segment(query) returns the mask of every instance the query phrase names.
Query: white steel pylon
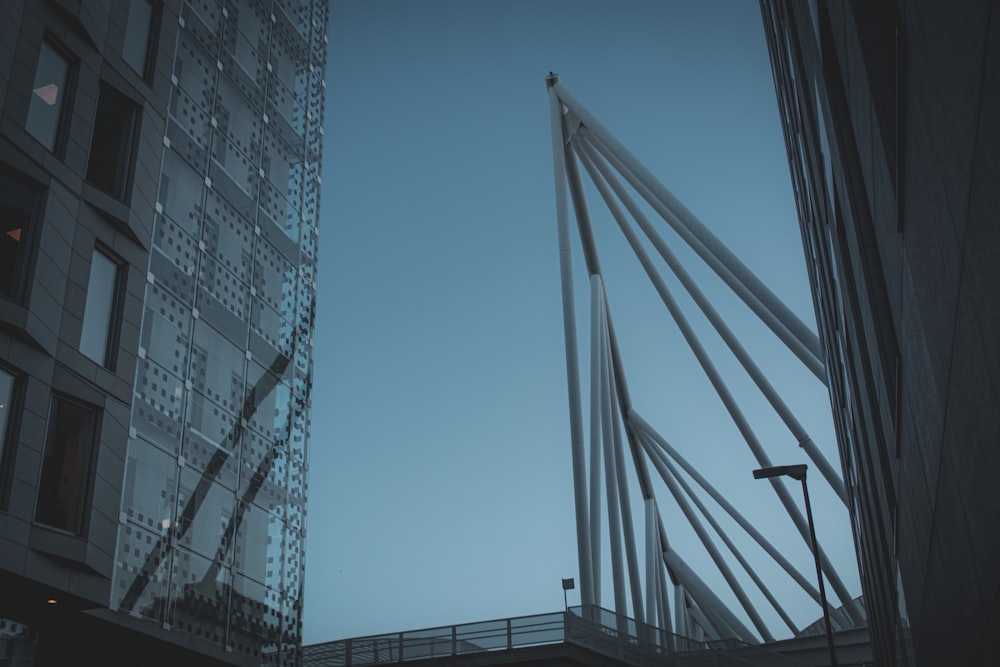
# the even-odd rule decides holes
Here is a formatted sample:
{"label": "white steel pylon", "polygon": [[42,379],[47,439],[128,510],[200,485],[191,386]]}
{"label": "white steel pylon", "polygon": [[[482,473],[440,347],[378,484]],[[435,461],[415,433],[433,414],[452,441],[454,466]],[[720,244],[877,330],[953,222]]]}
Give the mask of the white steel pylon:
{"label": "white steel pylon", "polygon": [[[615,612],[634,617],[640,629],[658,626],[683,636],[703,636],[710,639],[735,638],[750,642],[775,639],[712,535],[713,531],[793,634],[799,632],[791,618],[681,474],[681,469],[706,493],[814,600],[821,602],[817,590],[750,522],[634,410],[613,325],[579,167],[585,170],[759,465],[771,467],[771,461],[712,359],[677,304],[640,237],[642,233],[706,317],[837,496],[847,505],[844,482],[826,458],[619,179],[625,180],[823,384],[826,380],[818,337],[616,139],[551,74],[546,80],[550,102],[557,215],[581,599],[584,609],[601,607],[601,505],[603,468]],[[732,591],[757,634],[744,625],[670,545],[654,492],[650,466],[660,478]],[[570,201],[574,212],[590,285],[589,440],[585,443],[571,248]],[[843,627],[864,623],[864,611],[856,604],[822,549],[817,551],[822,570],[842,608],[833,613],[834,622]],[[625,450],[627,446],[644,503],[645,569],[640,572],[628,487]],[[811,545],[806,519],[782,482],[771,478],[771,485],[802,538]],[[666,586],[668,578],[674,587],[672,610]]]}

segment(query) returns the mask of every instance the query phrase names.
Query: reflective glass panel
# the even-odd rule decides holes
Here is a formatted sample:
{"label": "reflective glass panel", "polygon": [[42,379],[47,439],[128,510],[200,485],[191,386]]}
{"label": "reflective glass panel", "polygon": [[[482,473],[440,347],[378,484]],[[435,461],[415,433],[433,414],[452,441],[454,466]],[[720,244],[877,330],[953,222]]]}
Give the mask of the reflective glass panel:
{"label": "reflective glass panel", "polygon": [[143,525],[145,529],[164,534],[170,529],[174,521],[174,513],[176,501],[178,461],[177,457],[169,455],[158,448],[140,439],[135,439],[130,443],[126,468],[122,507],[129,519]]}
{"label": "reflective glass panel", "polygon": [[49,150],[54,150],[59,134],[59,127],[65,96],[65,92],[69,69],[69,63],[50,46],[43,41],[41,47],[32,90],[26,124],[26,130]]}
{"label": "reflective glass panel", "polygon": [[162,531],[148,531],[130,522],[120,526],[114,589],[114,598],[120,610],[159,621],[163,621],[167,598],[167,583],[169,579],[172,550]]}
{"label": "reflective glass panel", "polygon": [[216,645],[224,645],[229,615],[228,603],[231,585],[231,574],[229,568],[217,559],[209,559],[182,548],[176,550],[170,588],[169,622],[173,628],[198,636]]}
{"label": "reflective glass panel", "polygon": [[79,351],[96,362],[107,366],[112,356],[111,351],[112,317],[117,295],[117,284],[118,266],[116,262],[100,251],[95,249],[92,258]]}
{"label": "reflective glass panel", "polygon": [[153,16],[153,7],[149,0],[131,0],[129,8],[122,57],[140,76],[145,76]]}
{"label": "reflective glass panel", "polygon": [[[15,383],[15,376],[0,369],[0,464],[6,463],[4,457],[7,446],[7,441],[9,418]],[[0,473],[0,482],[2,482],[3,475]]]}
{"label": "reflective glass panel", "polygon": [[211,470],[197,471],[185,466],[181,471],[177,513],[179,527],[175,532],[177,544],[209,558],[215,558],[222,548],[227,563],[230,558],[224,536],[233,516],[235,497],[233,491],[217,484]]}

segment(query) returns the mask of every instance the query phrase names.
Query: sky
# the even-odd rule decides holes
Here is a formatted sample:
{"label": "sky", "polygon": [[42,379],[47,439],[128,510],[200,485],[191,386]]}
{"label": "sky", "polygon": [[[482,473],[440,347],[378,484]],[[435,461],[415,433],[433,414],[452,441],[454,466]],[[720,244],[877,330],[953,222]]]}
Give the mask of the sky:
{"label": "sky", "polygon": [[[550,72],[812,328],[816,328],[767,51],[756,1],[701,2],[471,1],[333,1],[331,5],[321,216],[321,239],[310,455],[304,626],[305,643],[561,610],[561,578],[578,575],[549,106],[544,77]],[[774,541],[811,581],[812,558],[767,485],[750,477],[758,466],[591,186],[588,199],[633,402],[639,412]],[[661,230],[839,471],[827,391],[658,220]],[[800,449],[702,322],[691,315],[775,464],[807,462]],[[861,593],[847,512],[814,473],[810,485],[820,544],[829,552],[853,595]],[[738,605],[661,484],[655,489],[672,545],[735,611]],[[734,534],[800,627],[819,618],[821,609]],[[582,357],[588,349],[588,281],[576,240],[574,265]],[[759,594],[751,594],[774,635],[789,635]],[[570,592],[569,604],[579,604],[579,589]],[[605,607],[612,600],[604,575]]]}

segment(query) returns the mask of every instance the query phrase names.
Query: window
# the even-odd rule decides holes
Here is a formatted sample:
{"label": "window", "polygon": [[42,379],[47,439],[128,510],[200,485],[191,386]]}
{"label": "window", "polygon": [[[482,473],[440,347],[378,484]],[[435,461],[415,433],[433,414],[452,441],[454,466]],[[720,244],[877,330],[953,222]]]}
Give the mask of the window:
{"label": "window", "polygon": [[26,125],[26,131],[51,151],[55,151],[60,138],[60,127],[64,109],[70,68],[69,62],[47,43],[43,41],[40,51],[30,100]]}
{"label": "window", "polygon": [[82,532],[89,486],[91,449],[96,431],[96,409],[64,396],[54,395],[52,401],[50,415],[49,432],[45,447],[35,515],[37,522],[78,534]]}
{"label": "window", "polygon": [[118,308],[120,290],[119,285],[119,264],[100,249],[95,248],[92,256],[79,349],[82,353],[97,363],[111,367],[113,360],[116,341],[115,312]]}
{"label": "window", "polygon": [[26,248],[39,199],[38,190],[0,171],[0,295],[15,300],[20,299],[27,260]]}
{"label": "window", "polygon": [[145,79],[150,69],[150,54],[155,43],[152,29],[154,24],[155,12],[154,6],[150,0],[130,0],[122,56],[126,63]]}
{"label": "window", "polygon": [[13,453],[12,421],[11,416],[15,397],[16,377],[0,367],[0,507],[6,502],[6,493],[7,471],[9,471]]}
{"label": "window", "polygon": [[102,86],[100,90],[91,144],[87,175],[87,180],[116,199],[125,200],[132,159],[138,109],[132,101],[108,86]]}

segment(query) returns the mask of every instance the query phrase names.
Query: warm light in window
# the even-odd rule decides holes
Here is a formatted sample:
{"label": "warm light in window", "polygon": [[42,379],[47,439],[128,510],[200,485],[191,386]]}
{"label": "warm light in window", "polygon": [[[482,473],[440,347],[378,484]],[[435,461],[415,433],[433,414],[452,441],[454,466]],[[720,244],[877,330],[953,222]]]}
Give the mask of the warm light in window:
{"label": "warm light in window", "polygon": [[7,235],[12,238],[16,241],[20,241],[21,233],[21,228],[16,228],[6,232]]}
{"label": "warm light in window", "polygon": [[54,605],[58,603],[59,602],[55,599],[49,599],[45,602],[50,605]]}

